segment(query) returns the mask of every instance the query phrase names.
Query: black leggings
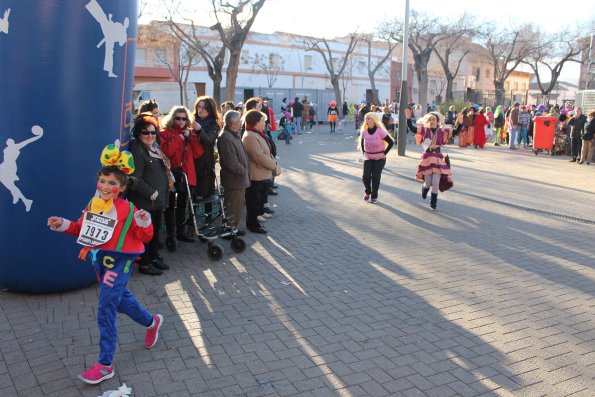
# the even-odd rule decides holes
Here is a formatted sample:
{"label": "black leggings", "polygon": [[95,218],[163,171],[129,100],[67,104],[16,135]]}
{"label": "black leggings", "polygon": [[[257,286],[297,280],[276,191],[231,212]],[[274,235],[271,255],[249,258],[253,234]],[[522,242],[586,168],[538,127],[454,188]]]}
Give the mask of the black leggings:
{"label": "black leggings", "polygon": [[336,122],[329,122],[331,130],[331,132],[335,131],[336,126]]}
{"label": "black leggings", "polygon": [[384,159],[374,160],[365,160],[363,167],[363,174],[362,178],[365,188],[365,194],[371,194],[371,198],[377,198],[380,182],[382,172],[386,162],[385,157]]}

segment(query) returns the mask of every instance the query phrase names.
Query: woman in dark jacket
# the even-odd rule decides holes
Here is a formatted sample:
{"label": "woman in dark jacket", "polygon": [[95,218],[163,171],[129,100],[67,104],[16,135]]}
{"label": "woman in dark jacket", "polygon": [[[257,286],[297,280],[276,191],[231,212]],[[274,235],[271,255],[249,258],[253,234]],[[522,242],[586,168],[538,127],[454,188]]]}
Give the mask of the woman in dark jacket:
{"label": "woman in dark jacket", "polygon": [[584,130],[581,136],[582,142],[582,149],[579,164],[583,164],[586,160],[588,166],[592,160],[594,150],[595,126],[595,110],[591,110],[588,114],[586,123],[584,127]]}
{"label": "woman in dark jacket", "polygon": [[202,96],[196,99],[194,107],[194,121],[191,126],[195,132],[199,139],[204,151],[201,157],[195,160],[196,178],[197,182],[195,191],[198,196],[203,197],[207,197],[215,194],[215,143],[222,125],[216,102],[212,97],[206,96]]}
{"label": "woman in dark jacket", "polygon": [[155,140],[159,131],[158,121],[148,112],[139,115],[134,124],[132,131],[135,141],[131,148],[135,165],[135,170],[131,176],[137,179],[134,189],[129,192],[128,198],[137,208],[145,210],[150,213],[154,229],[154,233],[151,241],[145,244],[145,252],[140,255],[139,271],[144,274],[155,275],[161,275],[163,270],[169,269],[168,265],[164,263],[158,252],[161,225],[163,212],[167,204],[168,192],[173,186],[173,177],[171,173],[168,159],[161,151]]}

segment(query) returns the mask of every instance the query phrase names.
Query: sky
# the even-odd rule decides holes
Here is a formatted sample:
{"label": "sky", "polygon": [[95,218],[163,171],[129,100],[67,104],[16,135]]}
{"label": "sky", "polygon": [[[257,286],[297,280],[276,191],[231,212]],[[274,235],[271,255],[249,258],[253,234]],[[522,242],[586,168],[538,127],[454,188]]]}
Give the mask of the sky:
{"label": "sky", "polygon": [[[252,31],[266,33],[278,31],[320,37],[333,38],[355,32],[372,32],[379,23],[386,19],[401,18],[405,12],[405,0],[389,0],[370,2],[363,0],[267,0],[253,24]],[[475,0],[410,0],[410,9],[447,19],[453,19],[465,11],[476,16],[480,22],[495,21],[500,24],[532,22],[543,30],[553,32],[583,24],[586,28],[585,36],[589,35],[589,30],[595,30],[595,0],[571,0],[567,10],[562,10],[559,1],[543,0],[538,8],[535,1],[501,0],[494,2],[483,2]],[[186,15],[194,20],[196,24],[207,26],[213,24],[209,0],[145,0],[148,5],[145,9],[145,15],[141,17],[141,23],[146,23],[152,19],[161,19],[166,13],[163,3],[180,2],[185,6],[193,6],[193,11],[186,11]],[[562,70],[561,80],[574,83],[578,83],[579,66],[575,63],[567,63]]]}

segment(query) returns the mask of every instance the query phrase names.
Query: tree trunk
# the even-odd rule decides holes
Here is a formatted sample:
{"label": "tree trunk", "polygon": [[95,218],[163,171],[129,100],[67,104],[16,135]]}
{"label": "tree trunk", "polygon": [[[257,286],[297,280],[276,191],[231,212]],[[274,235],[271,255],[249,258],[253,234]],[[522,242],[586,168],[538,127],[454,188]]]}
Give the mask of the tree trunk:
{"label": "tree trunk", "polygon": [[504,94],[505,96],[504,89],[504,82],[502,81],[494,81],[495,91],[496,106],[499,105],[503,105],[504,103]]}
{"label": "tree trunk", "polygon": [[421,105],[422,115],[425,115],[427,108],[427,96],[428,82],[427,63],[421,63],[415,62],[415,69],[416,69],[419,86],[419,90],[418,103]]}
{"label": "tree trunk", "polygon": [[335,93],[335,99],[337,103],[337,106],[338,108],[343,105],[342,104],[341,89],[338,79],[331,79],[331,83],[334,89]]}
{"label": "tree trunk", "polygon": [[226,73],[226,100],[234,101],[236,84],[239,65],[240,61],[241,52],[241,48],[230,50],[230,58]]}
{"label": "tree trunk", "polygon": [[222,76],[218,76],[214,78],[212,78],[213,84],[213,98],[216,103],[219,104],[221,103],[221,86]]}
{"label": "tree trunk", "polygon": [[184,106],[186,106],[186,104],[184,102],[184,91],[183,82],[178,79],[178,83],[180,92],[180,104]]}
{"label": "tree trunk", "polygon": [[452,76],[446,75],[446,90],[445,97],[446,101],[452,100],[454,99],[453,90],[453,85],[454,77]]}

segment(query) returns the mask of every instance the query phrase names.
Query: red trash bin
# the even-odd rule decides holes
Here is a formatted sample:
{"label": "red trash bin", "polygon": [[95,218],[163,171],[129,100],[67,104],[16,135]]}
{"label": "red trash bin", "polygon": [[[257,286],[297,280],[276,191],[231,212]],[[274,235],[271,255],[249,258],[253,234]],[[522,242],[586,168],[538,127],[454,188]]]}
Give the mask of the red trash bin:
{"label": "red trash bin", "polygon": [[557,121],[557,117],[547,116],[535,116],[533,120],[534,124],[533,135],[533,149],[536,156],[538,150],[552,150],[554,141],[554,138]]}

